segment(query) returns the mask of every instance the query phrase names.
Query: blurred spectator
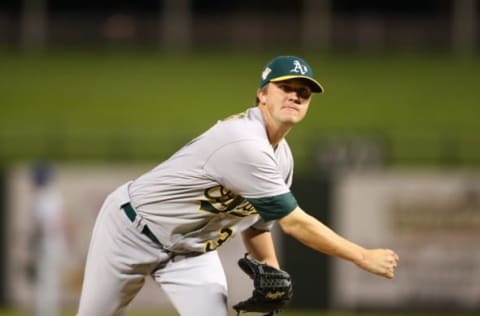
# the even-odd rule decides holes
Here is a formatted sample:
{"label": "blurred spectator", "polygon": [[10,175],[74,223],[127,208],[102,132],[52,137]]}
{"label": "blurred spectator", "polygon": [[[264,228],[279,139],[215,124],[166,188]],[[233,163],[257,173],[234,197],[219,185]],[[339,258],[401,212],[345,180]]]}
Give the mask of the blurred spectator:
{"label": "blurred spectator", "polygon": [[50,165],[41,163],[34,166],[32,170],[32,183],[34,187],[34,192],[32,210],[33,214],[32,245],[32,255],[34,259],[33,273],[34,289],[35,296],[34,315],[39,316],[56,316],[60,314],[59,293],[61,278],[61,271],[60,266],[65,249],[65,240],[66,234],[65,217],[63,213],[62,198],[61,194],[55,184],[53,169]]}

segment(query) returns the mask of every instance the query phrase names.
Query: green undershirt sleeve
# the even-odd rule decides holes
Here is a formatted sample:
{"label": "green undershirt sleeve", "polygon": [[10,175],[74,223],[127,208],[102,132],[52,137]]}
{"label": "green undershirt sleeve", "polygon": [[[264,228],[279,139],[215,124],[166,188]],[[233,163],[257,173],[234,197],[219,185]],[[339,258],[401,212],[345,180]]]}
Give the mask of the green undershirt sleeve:
{"label": "green undershirt sleeve", "polygon": [[281,218],[287,215],[297,207],[297,202],[295,198],[291,192],[287,192],[287,193],[275,196],[259,198],[247,198],[248,201],[254,206],[258,213],[264,221],[276,220]]}

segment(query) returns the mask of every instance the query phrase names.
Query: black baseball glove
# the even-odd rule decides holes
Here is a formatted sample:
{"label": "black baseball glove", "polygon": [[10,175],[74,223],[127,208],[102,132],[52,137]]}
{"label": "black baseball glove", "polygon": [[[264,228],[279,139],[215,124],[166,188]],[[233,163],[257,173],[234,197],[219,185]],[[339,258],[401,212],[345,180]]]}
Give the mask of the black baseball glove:
{"label": "black baseball glove", "polygon": [[244,301],[240,302],[232,307],[237,311],[237,316],[242,312],[258,312],[267,313],[264,315],[275,315],[289,303],[293,295],[293,288],[290,276],[287,272],[273,267],[250,258],[247,253],[243,258],[239,259],[238,264],[243,271],[254,281],[254,289],[251,297]]}

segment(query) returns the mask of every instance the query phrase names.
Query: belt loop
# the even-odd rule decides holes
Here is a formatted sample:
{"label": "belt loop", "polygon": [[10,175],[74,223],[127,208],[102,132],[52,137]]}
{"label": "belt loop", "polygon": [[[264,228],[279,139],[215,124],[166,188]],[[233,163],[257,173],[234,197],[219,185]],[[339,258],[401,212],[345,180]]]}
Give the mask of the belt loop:
{"label": "belt loop", "polygon": [[[130,202],[128,202],[120,206],[123,209],[127,216],[130,220],[137,228],[137,229],[141,231],[141,233],[145,235],[154,242],[160,245],[161,245],[160,241],[157,238],[151,231],[146,224],[142,222],[142,219],[137,213],[132,206]],[[143,224],[143,228],[141,228],[142,223]]]}

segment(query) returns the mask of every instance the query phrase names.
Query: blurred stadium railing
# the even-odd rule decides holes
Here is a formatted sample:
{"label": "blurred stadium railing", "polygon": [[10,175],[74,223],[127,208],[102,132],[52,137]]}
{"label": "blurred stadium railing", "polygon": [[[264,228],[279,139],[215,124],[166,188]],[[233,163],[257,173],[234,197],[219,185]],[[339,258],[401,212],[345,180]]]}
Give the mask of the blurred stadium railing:
{"label": "blurred stadium railing", "polygon": [[438,1],[345,1],[313,0],[291,1],[285,0],[253,1],[227,1],[171,0],[118,2],[105,0],[96,2],[79,1],[27,0],[19,1],[7,0],[0,3],[0,45],[10,47],[22,46],[27,49],[51,47],[108,46],[117,45],[159,47],[166,50],[186,50],[198,48],[229,48],[249,50],[283,46],[310,49],[344,49],[356,51],[402,50],[411,51],[430,49],[439,49],[462,54],[472,54],[478,47],[478,0]]}

